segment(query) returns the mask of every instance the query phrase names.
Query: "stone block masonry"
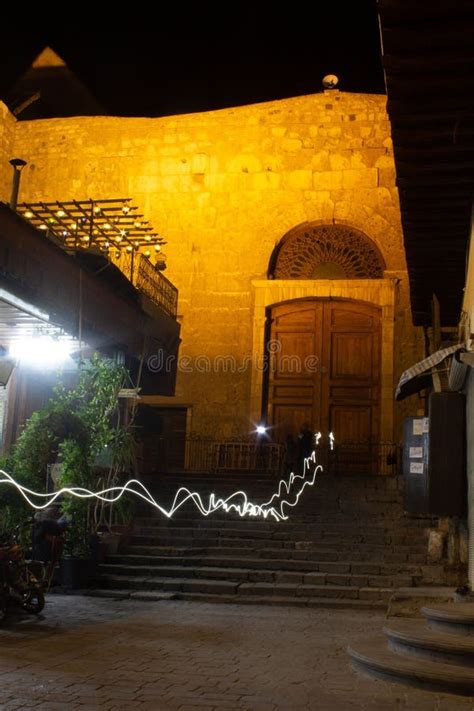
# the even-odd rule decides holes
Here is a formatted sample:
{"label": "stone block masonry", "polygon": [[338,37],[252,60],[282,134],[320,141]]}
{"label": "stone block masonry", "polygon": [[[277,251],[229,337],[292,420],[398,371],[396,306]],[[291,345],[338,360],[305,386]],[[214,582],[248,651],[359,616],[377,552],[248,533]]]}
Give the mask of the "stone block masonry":
{"label": "stone block masonry", "polygon": [[[303,223],[329,224],[341,223],[363,231],[378,247],[385,261],[388,275],[399,280],[394,334],[395,350],[394,379],[420,355],[421,337],[410,324],[408,284],[390,133],[385,96],[326,92],[319,94],[199,114],[157,118],[78,117],[17,123],[9,150],[29,162],[22,177],[22,199],[41,200],[132,197],[153,225],[167,240],[168,277],[179,287],[182,334],[181,355],[190,358],[191,368],[179,371],[175,402],[192,406],[192,428],[196,432],[227,436],[249,431],[251,367],[243,365],[253,353],[253,280],[266,278],[269,260],[275,246],[288,231]],[[192,364],[200,357],[232,356],[241,367],[234,373],[214,369],[203,374]],[[1,130],[10,134],[13,118],[4,114]]]}

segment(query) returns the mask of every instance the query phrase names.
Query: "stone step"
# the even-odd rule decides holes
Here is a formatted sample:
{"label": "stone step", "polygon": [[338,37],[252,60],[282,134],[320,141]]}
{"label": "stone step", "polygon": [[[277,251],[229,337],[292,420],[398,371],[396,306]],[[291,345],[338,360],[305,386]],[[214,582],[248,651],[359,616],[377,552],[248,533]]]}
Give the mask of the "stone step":
{"label": "stone step", "polygon": [[474,674],[472,668],[434,661],[419,659],[397,653],[388,648],[385,637],[380,636],[360,641],[348,647],[348,652],[355,668],[373,675],[394,681],[401,681],[408,684],[438,691],[469,695],[474,694]]}
{"label": "stone step", "polygon": [[120,575],[102,575],[97,581],[102,587],[112,589],[116,587],[123,589],[138,589],[150,591],[163,590],[169,592],[183,591],[192,592],[237,594],[238,582],[231,582],[223,580],[213,580],[186,578],[157,577],[139,576],[128,577]]}
{"label": "stone step", "polygon": [[368,600],[336,598],[314,597],[291,597],[276,595],[254,595],[250,596],[240,595],[218,595],[199,593],[187,593],[179,592],[174,595],[176,599],[192,601],[231,604],[240,604],[274,606],[292,606],[318,608],[341,609],[386,610],[386,602],[378,600]]}
{"label": "stone step", "polygon": [[240,583],[236,581],[218,580],[202,578],[143,576],[101,575],[98,582],[102,588],[108,588],[154,590],[164,590],[170,592],[184,592],[222,594],[230,594],[250,596],[265,596],[274,595],[286,597],[298,597],[339,598],[372,601],[388,601],[393,593],[393,588],[356,588],[347,586],[280,583]]}
{"label": "stone step", "polygon": [[[413,536],[428,535],[430,526],[415,527],[404,521],[391,523],[383,522],[376,526],[372,525],[368,531],[366,524],[343,523],[326,523],[307,521],[296,521],[293,516],[289,522],[270,523],[262,520],[252,520],[251,526],[256,530],[305,533],[309,532],[313,535],[337,536],[368,535],[378,536],[383,535],[392,535]],[[222,530],[229,529],[245,529],[249,527],[249,520],[222,520],[218,521],[211,519],[189,519],[165,521],[154,519],[145,519],[135,518],[134,525],[135,531],[145,528],[151,528],[156,530],[197,529]]]}
{"label": "stone step", "polygon": [[355,575],[406,575],[422,579],[428,578],[433,579],[441,578],[443,574],[443,566],[422,566],[403,564],[366,563],[346,561],[340,562],[290,559],[267,559],[260,557],[251,557],[252,551],[245,551],[249,555],[236,557],[231,555],[223,556],[208,554],[204,551],[199,554],[191,555],[178,551],[176,555],[119,554],[107,557],[106,563],[130,565],[172,565],[174,560],[182,566],[194,566],[198,565],[212,567],[263,569],[272,569],[284,571],[321,572],[332,574],[351,573]]}
{"label": "stone step", "polygon": [[[336,477],[321,475],[315,487],[308,488],[288,520],[278,522],[261,518],[242,518],[235,512],[218,511],[207,517],[200,516],[194,504],[188,501],[171,520],[157,516],[147,505],[138,505],[132,538],[118,556],[109,557],[102,569],[102,585],[155,593],[168,592],[182,599],[262,601],[266,603],[307,605],[316,599],[320,605],[386,606],[400,590],[417,591],[417,586],[438,585],[445,580],[444,566],[427,566],[427,540],[430,528],[438,524],[435,517],[412,518],[403,512],[401,479],[393,477]],[[178,488],[183,486],[200,493],[204,500],[214,491],[220,498],[243,489],[255,503],[267,502],[278,486],[280,477],[241,476],[236,473],[218,476],[187,474],[149,479],[146,483],[158,501],[169,507]]]}
{"label": "stone step", "polygon": [[452,603],[433,605],[425,605],[421,610],[422,615],[427,619],[428,624],[431,629],[461,635],[465,635],[469,636],[474,635],[474,602],[465,602],[456,604]]}
{"label": "stone step", "polygon": [[122,563],[108,563],[100,565],[99,570],[104,574],[145,577],[187,577],[225,580],[242,582],[287,583],[292,583],[296,585],[331,585],[355,587],[372,587],[376,588],[405,587],[410,587],[415,585],[414,577],[400,574],[391,576],[373,575],[358,575],[343,573],[336,573],[271,570],[263,570],[232,567],[228,568],[222,567],[170,565],[131,565]]}
{"label": "stone step", "polygon": [[140,535],[132,535],[132,545],[142,545],[163,544],[171,542],[188,546],[194,545],[201,546],[217,546],[221,545],[234,546],[242,545],[242,541],[251,541],[253,546],[262,548],[269,547],[294,548],[297,543],[313,544],[319,548],[334,548],[360,552],[367,552],[371,554],[390,550],[399,554],[426,554],[426,543],[422,541],[418,543],[392,543],[378,544],[373,542],[337,540],[312,540],[306,536],[302,542],[296,538],[289,540],[277,535],[271,538],[260,536],[228,536],[228,531],[222,532],[223,536],[191,530],[187,535],[174,535],[170,530],[158,536]]}
{"label": "stone step", "polygon": [[[163,539],[172,538],[177,540],[183,538],[228,538],[297,541],[302,539],[316,541],[323,545],[332,544],[356,545],[362,543],[373,545],[396,545],[414,547],[414,535],[397,532],[375,532],[364,530],[337,532],[339,531],[314,530],[310,527],[300,526],[289,529],[239,529],[196,526],[177,527],[157,526],[152,527],[136,525],[133,534],[134,538],[146,537],[157,539]],[[419,541],[419,546],[426,547],[426,542]]]}
{"label": "stone step", "polygon": [[392,620],[384,625],[383,631],[388,639],[389,648],[396,652],[426,659],[464,666],[474,667],[474,636],[457,635],[452,633],[441,632],[429,628],[424,620]]}
{"label": "stone step", "polygon": [[130,599],[156,602],[176,599],[176,595],[172,593],[142,590],[104,589],[95,589],[89,590],[87,589],[82,591],[83,596],[119,599]]}
{"label": "stone step", "polygon": [[379,563],[421,565],[426,565],[426,554],[408,554],[395,549],[384,548],[376,554],[372,550],[365,552],[357,549],[349,551],[328,548],[304,547],[300,548],[296,547],[292,548],[282,547],[277,548],[257,547],[253,546],[244,547],[220,545],[216,546],[200,546],[195,548],[191,546],[159,546],[148,543],[139,545],[133,545],[126,548],[124,552],[132,554],[146,553],[144,554],[173,555],[183,553],[187,553],[192,555],[205,553],[226,556],[244,556],[272,558],[291,558],[297,560],[312,560],[333,562],[346,561],[350,559],[355,562],[363,563],[375,561]]}

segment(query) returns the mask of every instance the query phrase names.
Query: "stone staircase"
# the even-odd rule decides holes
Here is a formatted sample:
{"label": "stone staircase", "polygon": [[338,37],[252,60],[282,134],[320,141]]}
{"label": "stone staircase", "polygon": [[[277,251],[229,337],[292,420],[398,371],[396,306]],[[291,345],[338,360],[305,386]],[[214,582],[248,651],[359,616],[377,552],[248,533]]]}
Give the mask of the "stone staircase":
{"label": "stone staircase", "polygon": [[445,691],[468,695],[474,694],[474,603],[450,604],[424,607],[421,612],[426,620],[392,620],[386,624],[383,630],[385,637],[381,636],[359,642],[347,649],[354,666],[358,669],[375,676],[437,691]]}
{"label": "stone staircase", "polygon": [[[320,475],[314,487],[306,489],[297,507],[289,512],[290,520],[281,522],[251,518],[241,519],[237,514],[218,512],[206,518],[200,516],[192,503],[188,502],[171,521],[143,505],[135,518],[132,541],[116,555],[109,556],[101,566],[97,587],[145,598],[162,597],[165,592],[179,599],[247,603],[286,604],[313,606],[386,608],[388,601],[397,589],[442,585],[455,582],[448,579],[442,565],[427,565],[427,530],[436,523],[431,519],[409,519],[403,513],[399,482],[395,477],[338,477]],[[275,480],[246,477],[221,477],[217,479],[190,475],[181,477],[164,477],[157,483],[147,482],[156,500],[168,506],[180,485],[201,492],[204,499],[212,490],[223,496],[242,488],[249,490],[253,502],[265,501],[275,489]]]}

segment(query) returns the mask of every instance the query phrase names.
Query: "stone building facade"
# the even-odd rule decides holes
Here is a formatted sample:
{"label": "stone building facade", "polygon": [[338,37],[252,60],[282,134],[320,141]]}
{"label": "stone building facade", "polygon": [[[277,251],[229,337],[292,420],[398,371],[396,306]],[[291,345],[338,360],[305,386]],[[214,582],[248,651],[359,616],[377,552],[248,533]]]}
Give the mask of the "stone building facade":
{"label": "stone building facade", "polygon": [[[167,274],[178,288],[182,339],[176,396],[148,400],[156,405],[187,411],[187,432],[226,438],[247,435],[265,414],[283,432],[305,420],[338,430],[333,422],[349,422],[346,437],[356,437],[373,426],[370,436],[387,441],[399,441],[401,417],[417,404],[394,405],[393,392],[400,373],[423,356],[421,333],[411,325],[409,293],[389,124],[385,96],[331,92],[205,113],[153,119],[141,118],[85,117],[17,122],[2,108],[0,156],[8,171],[7,159],[15,155],[29,162],[22,175],[21,198],[29,202],[130,196],[166,240]],[[316,335],[308,347],[304,334],[314,327],[328,332],[327,349],[315,356],[320,365],[310,383],[303,372],[292,374],[281,393],[273,371],[265,370],[271,342],[282,317],[285,355],[312,356],[318,348]],[[336,395],[324,385],[324,374],[333,367],[342,371]],[[364,377],[374,377],[363,393],[350,387],[364,384]],[[8,199],[9,180],[1,179],[2,199]],[[363,371],[368,357],[374,362],[372,376]],[[323,420],[316,422],[314,414],[325,409]],[[354,351],[359,354],[351,372]],[[366,424],[369,400],[372,414]]]}

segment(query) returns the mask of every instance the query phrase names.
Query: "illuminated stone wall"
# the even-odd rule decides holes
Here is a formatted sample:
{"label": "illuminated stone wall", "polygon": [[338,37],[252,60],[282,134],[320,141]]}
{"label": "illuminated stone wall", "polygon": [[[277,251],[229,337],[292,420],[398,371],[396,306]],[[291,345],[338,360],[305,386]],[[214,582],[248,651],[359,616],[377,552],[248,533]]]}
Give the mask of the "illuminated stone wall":
{"label": "illuminated stone wall", "polygon": [[9,202],[11,193],[12,179],[13,170],[9,164],[9,160],[15,157],[20,157],[13,154],[13,150],[15,135],[15,127],[16,121],[13,115],[9,113],[7,107],[0,101],[0,201]]}
{"label": "illuminated stone wall", "polygon": [[[389,125],[383,96],[339,93],[335,91],[213,112],[155,119],[96,117],[45,120],[17,123],[15,153],[28,161],[22,180],[22,198],[32,200],[131,197],[167,241],[168,275],[180,291],[179,311],[182,323],[182,356],[186,358],[179,373],[176,397],[165,402],[192,406],[192,430],[225,436],[250,430],[252,368],[248,362],[255,345],[255,289],[251,281],[265,279],[270,255],[283,235],[302,222],[340,223],[360,229],[376,243],[386,261],[387,275],[396,285],[393,340],[394,362],[391,377],[396,381],[401,372],[422,356],[419,336],[410,324],[408,287]],[[404,410],[396,406],[396,420]]]}

